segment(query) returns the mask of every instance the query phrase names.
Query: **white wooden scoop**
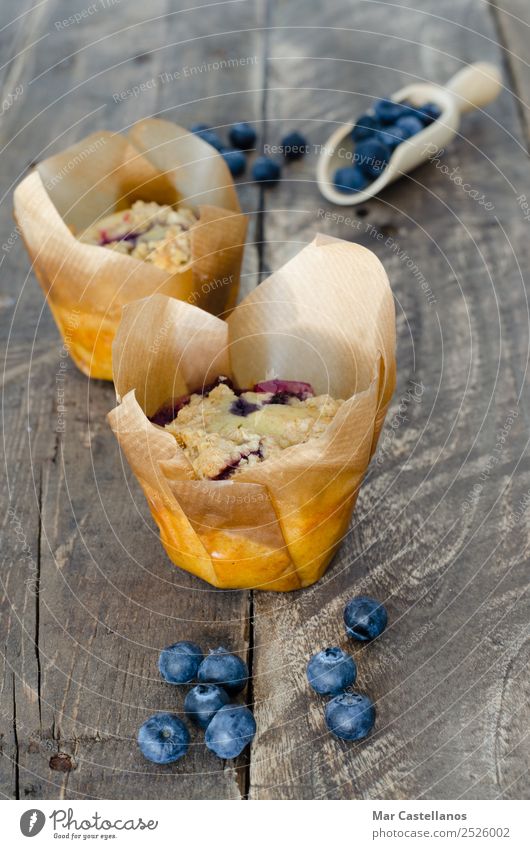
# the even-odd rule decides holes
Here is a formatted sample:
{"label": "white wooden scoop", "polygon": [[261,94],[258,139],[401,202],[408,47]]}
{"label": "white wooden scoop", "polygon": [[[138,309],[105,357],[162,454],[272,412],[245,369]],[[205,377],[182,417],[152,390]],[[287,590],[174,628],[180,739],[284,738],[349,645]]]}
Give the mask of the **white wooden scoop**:
{"label": "white wooden scoop", "polygon": [[351,136],[354,123],[343,125],[333,132],[321,151],[317,167],[317,183],[322,194],[327,200],[340,205],[357,205],[376,195],[385,187],[421,164],[450,142],[458,131],[461,115],[488,104],[498,96],[502,87],[500,70],[488,62],[479,62],[467,66],[450,79],[445,87],[427,83],[414,83],[401,89],[390,98],[397,102],[406,101],[418,107],[430,102],[435,103],[441,110],[440,117],[420,132],[399,144],[394,150],[384,171],[362,191],[342,193],[333,184],[333,176],[336,169],[354,164],[352,157],[354,146]]}

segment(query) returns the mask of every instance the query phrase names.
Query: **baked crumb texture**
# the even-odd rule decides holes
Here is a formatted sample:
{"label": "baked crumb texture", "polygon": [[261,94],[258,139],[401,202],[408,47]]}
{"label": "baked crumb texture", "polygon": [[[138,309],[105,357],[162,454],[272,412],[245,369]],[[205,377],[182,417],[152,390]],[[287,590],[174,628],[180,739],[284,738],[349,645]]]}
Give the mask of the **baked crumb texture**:
{"label": "baked crumb texture", "polygon": [[140,260],[146,261],[170,273],[176,273],[191,260],[191,242],[189,236],[189,230],[198,220],[196,213],[191,208],[183,206],[176,209],[167,205],[160,205],[155,202],[145,202],[138,200],[128,209],[114,213],[101,219],[81,234],[79,238],[82,242],[107,248]]}
{"label": "baked crumb texture", "polygon": [[[296,393],[278,390],[274,381],[256,385],[253,390],[237,393],[227,381],[223,380],[213,387],[175,402],[176,418],[164,425],[180,445],[199,479],[224,480],[272,457],[277,457],[285,449],[321,435],[330,423],[343,402],[326,395],[314,396],[311,388],[306,384],[294,384],[306,388]],[[272,391],[262,391],[259,387],[269,387]]]}

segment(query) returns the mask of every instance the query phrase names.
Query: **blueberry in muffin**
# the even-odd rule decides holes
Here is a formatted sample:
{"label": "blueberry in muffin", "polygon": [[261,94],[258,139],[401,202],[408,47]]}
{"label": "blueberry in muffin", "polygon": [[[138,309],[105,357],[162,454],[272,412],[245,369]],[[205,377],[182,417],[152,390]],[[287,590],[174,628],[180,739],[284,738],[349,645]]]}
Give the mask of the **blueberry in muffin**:
{"label": "blueberry in muffin", "polygon": [[146,261],[172,273],[176,273],[191,260],[191,243],[189,235],[190,228],[199,220],[196,214],[191,208],[183,206],[176,209],[168,205],[160,205],[155,202],[146,202],[138,200],[130,208],[104,217],[80,234],[79,239],[84,243],[108,248],[137,259]]}
{"label": "blueberry in muffin", "polygon": [[278,456],[284,449],[321,435],[332,420],[343,401],[335,400],[326,394],[316,397],[310,384],[299,381],[269,380],[255,384],[252,390],[239,391],[225,378],[219,378],[215,384],[205,387],[204,391],[181,397],[161,407],[151,419],[153,423],[163,426],[176,438],[199,479],[223,480],[271,457]]}

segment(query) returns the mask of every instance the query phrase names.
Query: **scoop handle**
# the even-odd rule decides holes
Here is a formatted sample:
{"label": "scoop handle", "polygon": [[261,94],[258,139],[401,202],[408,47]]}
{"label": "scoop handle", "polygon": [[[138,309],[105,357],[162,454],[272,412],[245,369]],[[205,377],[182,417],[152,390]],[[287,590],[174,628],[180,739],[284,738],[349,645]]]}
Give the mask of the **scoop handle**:
{"label": "scoop handle", "polygon": [[486,62],[478,62],[467,66],[454,75],[448,82],[445,87],[454,97],[460,113],[466,113],[486,105],[495,99],[502,89],[502,79],[500,70],[493,64]]}

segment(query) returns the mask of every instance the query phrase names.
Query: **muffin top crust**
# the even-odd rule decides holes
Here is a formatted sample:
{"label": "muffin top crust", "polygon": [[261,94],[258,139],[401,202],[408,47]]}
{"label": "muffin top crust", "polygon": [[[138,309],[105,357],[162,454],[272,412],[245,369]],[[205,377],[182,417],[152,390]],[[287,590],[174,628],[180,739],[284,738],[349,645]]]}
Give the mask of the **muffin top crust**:
{"label": "muffin top crust", "polygon": [[252,390],[237,392],[227,380],[222,378],[214,386],[176,401],[171,411],[161,411],[151,419],[155,423],[163,424],[179,443],[199,479],[223,480],[279,454],[285,449],[322,435],[343,403],[326,394],[315,396],[309,384],[291,381],[267,381],[255,385]]}
{"label": "muffin top crust", "polygon": [[96,222],[79,235],[79,239],[84,243],[108,248],[137,259],[149,262],[164,270],[174,273],[191,260],[191,245],[189,234],[190,227],[197,222],[198,217],[195,211],[188,207],[182,206],[176,209],[168,205],[160,205],[155,202],[146,202],[138,200],[128,209],[108,215]]}

